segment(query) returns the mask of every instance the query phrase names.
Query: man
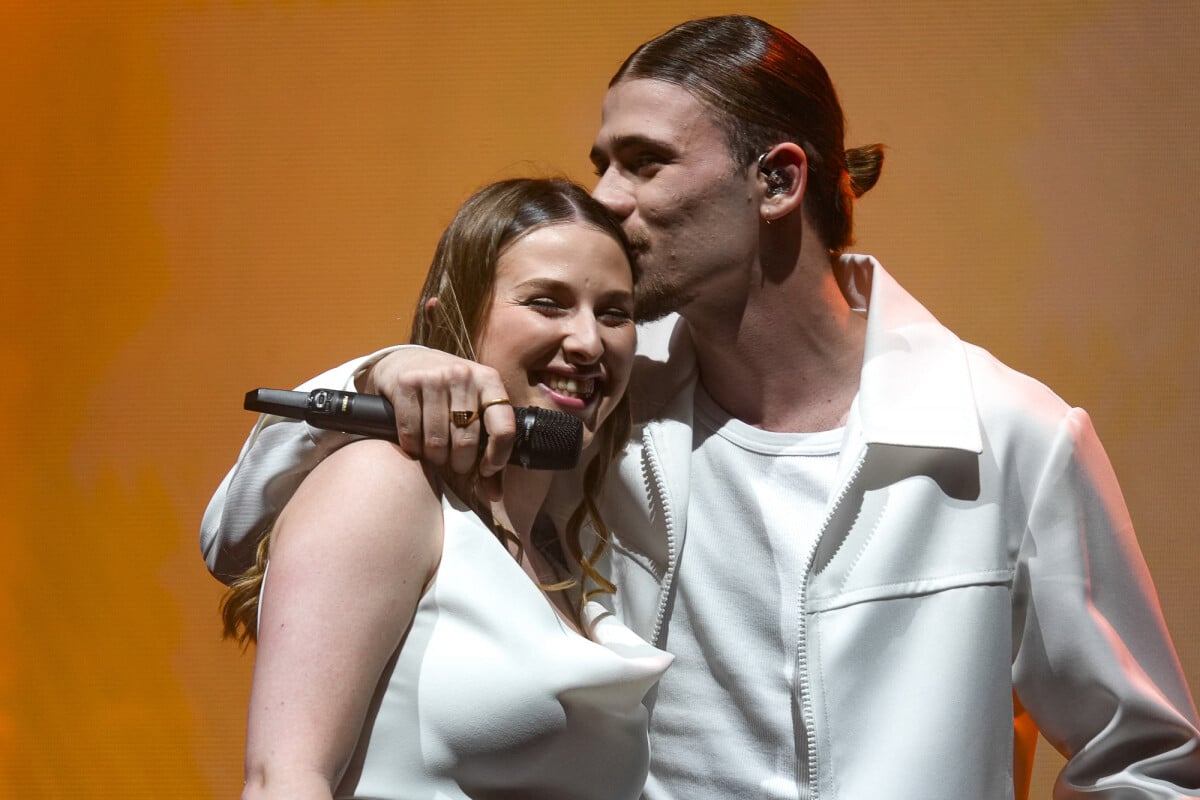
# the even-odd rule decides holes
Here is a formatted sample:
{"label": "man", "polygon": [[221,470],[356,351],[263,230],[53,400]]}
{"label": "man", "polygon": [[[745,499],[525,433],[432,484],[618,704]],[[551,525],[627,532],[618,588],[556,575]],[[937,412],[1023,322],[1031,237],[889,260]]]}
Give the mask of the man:
{"label": "man", "polygon": [[[653,703],[650,800],[744,797],[1024,798],[1038,729],[1069,759],[1058,783],[1057,797],[1200,797],[1200,734],[1195,710],[1170,642],[1115,479],[1086,414],[947,331],[870,257],[850,255],[852,200],[875,183],[881,162],[878,146],[844,152],[842,111],[821,62],[787,34],[751,17],[722,17],[685,23],[637,49],[611,82],[592,154],[599,178],[594,195],[620,216],[638,254],[642,318],[640,363],[634,377],[635,434],[612,478],[603,513],[613,535],[614,610],[634,629],[677,656]],[[404,350],[323,376],[309,385],[352,384],[392,399],[406,450],[465,470],[475,458],[478,430],[450,426],[450,413],[497,397],[498,379],[476,365],[448,362],[442,354]],[[211,569],[227,576],[314,461],[346,439],[264,420],[209,508],[201,540]],[[485,412],[491,439],[482,470],[499,470],[512,429],[511,411],[496,405]]]}

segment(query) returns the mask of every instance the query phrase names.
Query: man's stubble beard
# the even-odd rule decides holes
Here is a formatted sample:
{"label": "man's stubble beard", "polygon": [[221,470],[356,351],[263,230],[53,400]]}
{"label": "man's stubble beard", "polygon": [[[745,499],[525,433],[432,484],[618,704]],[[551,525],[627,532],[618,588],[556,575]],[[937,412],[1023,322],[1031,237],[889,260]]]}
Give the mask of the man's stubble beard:
{"label": "man's stubble beard", "polygon": [[642,274],[635,289],[635,320],[640,323],[654,321],[681,310],[694,299],[693,295],[682,287],[656,279],[658,276]]}
{"label": "man's stubble beard", "polygon": [[635,320],[640,323],[656,321],[685,307],[695,297],[692,293],[665,276],[659,271],[647,267],[647,253],[649,244],[645,236],[627,232],[638,273],[638,281],[634,290],[635,310]]}

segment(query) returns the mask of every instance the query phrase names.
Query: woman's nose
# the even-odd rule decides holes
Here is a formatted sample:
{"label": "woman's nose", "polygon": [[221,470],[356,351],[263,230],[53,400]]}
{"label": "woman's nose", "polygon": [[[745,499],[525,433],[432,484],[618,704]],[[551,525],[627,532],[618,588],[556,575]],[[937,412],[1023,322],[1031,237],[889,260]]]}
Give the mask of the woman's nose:
{"label": "woman's nose", "polygon": [[604,349],[598,322],[592,312],[581,312],[573,315],[567,324],[568,329],[563,343],[564,352],[572,363],[594,363],[601,357]]}

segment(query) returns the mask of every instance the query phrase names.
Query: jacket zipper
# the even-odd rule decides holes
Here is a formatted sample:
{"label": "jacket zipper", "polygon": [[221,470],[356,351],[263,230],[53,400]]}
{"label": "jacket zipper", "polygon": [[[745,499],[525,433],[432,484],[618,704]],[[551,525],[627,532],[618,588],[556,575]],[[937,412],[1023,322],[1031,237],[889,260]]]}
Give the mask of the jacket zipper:
{"label": "jacket zipper", "polygon": [[667,604],[677,567],[677,552],[673,518],[670,507],[664,475],[647,426],[642,435],[643,443],[643,470],[650,475],[653,481],[653,489],[659,498],[667,544],[667,568],[662,580],[656,614],[650,639],[658,648],[663,646],[661,639]]}
{"label": "jacket zipper", "polygon": [[805,752],[799,784],[801,800],[815,800],[819,797],[817,745],[808,669],[807,649],[808,621],[807,609],[809,584],[815,557],[833,519],[865,465],[866,449],[860,453],[855,466],[830,506],[817,536],[810,547],[804,562],[799,601],[797,656],[797,679],[798,683],[800,723],[804,733]]}

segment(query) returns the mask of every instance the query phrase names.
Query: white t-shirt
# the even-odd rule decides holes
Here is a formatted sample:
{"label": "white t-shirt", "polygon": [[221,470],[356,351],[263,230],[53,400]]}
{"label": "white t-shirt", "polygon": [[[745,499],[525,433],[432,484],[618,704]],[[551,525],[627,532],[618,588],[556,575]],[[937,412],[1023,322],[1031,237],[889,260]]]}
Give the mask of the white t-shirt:
{"label": "white t-shirt", "polygon": [[845,430],[810,433],[772,433],[732,419],[697,386],[688,523],[664,648],[676,656],[674,664],[660,683],[651,724],[651,768],[644,796],[649,800],[725,800],[736,797],[797,798],[802,735],[797,729],[797,695],[798,617],[803,565],[824,518]]}

